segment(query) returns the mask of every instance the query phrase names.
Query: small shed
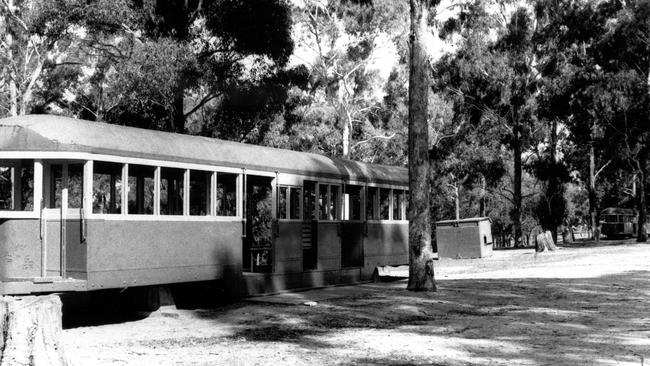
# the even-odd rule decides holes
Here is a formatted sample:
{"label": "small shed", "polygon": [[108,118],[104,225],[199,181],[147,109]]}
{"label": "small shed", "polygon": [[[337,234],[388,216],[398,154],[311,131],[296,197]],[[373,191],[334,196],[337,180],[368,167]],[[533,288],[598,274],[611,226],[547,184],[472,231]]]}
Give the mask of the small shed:
{"label": "small shed", "polygon": [[439,258],[477,258],[488,257],[492,255],[492,247],[491,220],[487,217],[479,217],[457,220],[447,220],[436,222],[436,238]]}

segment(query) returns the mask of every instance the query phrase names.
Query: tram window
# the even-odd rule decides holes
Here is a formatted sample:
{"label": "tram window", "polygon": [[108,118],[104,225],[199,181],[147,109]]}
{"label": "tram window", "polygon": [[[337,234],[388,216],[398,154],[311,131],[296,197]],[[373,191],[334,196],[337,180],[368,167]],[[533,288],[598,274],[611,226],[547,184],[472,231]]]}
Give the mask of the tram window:
{"label": "tram window", "polygon": [[375,187],[368,187],[368,194],[366,202],[367,220],[375,220],[379,219],[379,214],[378,216],[377,210],[378,194],[379,188]]}
{"label": "tram window", "polygon": [[93,213],[106,214],[117,214],[121,213],[122,201],[122,164],[117,163],[101,162],[95,161],[93,171]]}
{"label": "tram window", "polygon": [[407,220],[409,219],[409,191],[404,191],[404,219]]}
{"label": "tram window", "polygon": [[55,164],[50,166],[51,184],[51,190],[52,194],[49,208],[60,208],[62,199],[63,177],[63,166],[59,164]]}
{"label": "tram window", "polygon": [[339,217],[338,213],[339,213],[340,202],[339,195],[339,186],[335,185],[321,184],[319,187],[319,192],[318,207],[319,213],[318,217],[322,220],[337,220]]}
{"label": "tram window", "polygon": [[174,168],[162,168],[161,169],[160,196],[160,215],[183,215],[183,210],[184,176],[185,170]]}
{"label": "tram window", "polygon": [[211,190],[211,182],[212,172],[191,170],[190,173],[190,215],[205,216],[210,214]]}
{"label": "tram window", "polygon": [[68,208],[81,208],[83,201],[83,164],[68,164],[68,180],[67,184],[68,192]]}
{"label": "tram window", "polygon": [[380,191],[380,219],[383,220],[389,220],[390,202],[391,190],[389,189],[381,188]]}
{"label": "tram window", "polygon": [[154,206],[155,174],[156,167],[139,165],[128,165],[128,214],[144,214],[149,215],[153,214]]}
{"label": "tram window", "polygon": [[236,212],[237,205],[236,195],[237,189],[237,174],[217,173],[217,216],[237,216],[237,210]]}
{"label": "tram window", "polygon": [[280,187],[279,198],[279,219],[286,219],[287,217],[287,192],[289,191],[289,187],[283,187]]}
{"label": "tram window", "polygon": [[290,191],[289,200],[289,208],[290,206],[289,217],[291,219],[301,219],[300,204],[300,198],[302,190],[302,187],[291,187]]}
{"label": "tram window", "polygon": [[300,208],[300,204],[301,194],[302,188],[293,186],[281,186],[279,193],[279,210],[278,214],[280,219],[301,219]]}
{"label": "tram window", "polygon": [[344,220],[361,220],[361,203],[362,197],[361,195],[362,187],[360,186],[347,185],[345,188],[344,201]]}
{"label": "tram window", "polygon": [[315,207],[315,199],[316,201],[315,192],[315,182],[305,181],[304,184],[303,207],[305,213],[304,218],[306,220],[312,220],[317,218],[317,213]]}
{"label": "tram window", "polygon": [[393,190],[393,220],[402,220],[402,209],[403,195],[403,191],[401,190]]}
{"label": "tram window", "polygon": [[339,209],[340,205],[339,192],[339,186],[331,185],[330,188],[330,195],[328,213],[328,220],[335,220],[339,219]]}
{"label": "tram window", "polygon": [[21,200],[20,210],[25,211],[32,211],[34,208],[34,163],[31,159],[27,161],[22,161],[20,172],[21,180],[20,182]]}
{"label": "tram window", "polygon": [[327,220],[328,218],[328,212],[327,212],[329,207],[327,205],[328,189],[328,185],[319,185],[318,209],[319,214],[318,216],[320,220]]}
{"label": "tram window", "polygon": [[0,162],[0,210],[5,211],[33,211],[33,187],[34,181],[33,160],[17,160],[19,161]]}
{"label": "tram window", "polygon": [[0,169],[0,210],[13,210],[14,206],[13,197],[13,180],[14,172],[12,167],[2,166]]}

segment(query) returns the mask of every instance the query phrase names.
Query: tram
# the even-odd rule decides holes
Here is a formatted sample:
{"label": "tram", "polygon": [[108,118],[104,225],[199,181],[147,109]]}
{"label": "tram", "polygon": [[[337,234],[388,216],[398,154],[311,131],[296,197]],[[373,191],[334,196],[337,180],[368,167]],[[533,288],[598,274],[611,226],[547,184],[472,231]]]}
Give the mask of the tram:
{"label": "tram", "polygon": [[219,280],[234,294],[243,296],[370,280],[376,266],[408,264],[408,174],[405,168],[368,164],[318,155],[194,136],[169,133],[47,115],[31,115],[0,119],[0,295],[95,291],[104,289],[151,288],[161,285]]}
{"label": "tram", "polygon": [[631,209],[612,207],[608,207],[601,211],[600,218],[601,216],[601,231],[607,238],[626,237],[631,237],[635,235],[637,231],[637,219],[635,211]]}

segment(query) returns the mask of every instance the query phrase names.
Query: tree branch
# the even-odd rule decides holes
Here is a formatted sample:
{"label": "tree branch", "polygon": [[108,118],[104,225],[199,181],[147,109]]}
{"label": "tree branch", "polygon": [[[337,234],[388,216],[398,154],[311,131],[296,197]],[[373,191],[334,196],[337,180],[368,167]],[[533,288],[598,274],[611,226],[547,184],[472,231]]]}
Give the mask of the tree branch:
{"label": "tree branch", "polygon": [[595,178],[599,176],[598,175],[613,161],[611,159],[605,163],[595,174],[594,176]]}
{"label": "tree branch", "polygon": [[203,97],[201,101],[188,112],[183,114],[185,118],[191,115],[206,104],[208,102],[216,98],[221,95],[221,93],[218,93],[214,94],[208,94],[204,97]]}
{"label": "tree branch", "polygon": [[360,141],[352,145],[351,149],[353,149],[365,143],[367,143],[374,139],[382,139],[389,140],[393,138],[398,134],[396,133],[394,133],[388,136],[376,135],[378,136],[373,136],[365,140]]}

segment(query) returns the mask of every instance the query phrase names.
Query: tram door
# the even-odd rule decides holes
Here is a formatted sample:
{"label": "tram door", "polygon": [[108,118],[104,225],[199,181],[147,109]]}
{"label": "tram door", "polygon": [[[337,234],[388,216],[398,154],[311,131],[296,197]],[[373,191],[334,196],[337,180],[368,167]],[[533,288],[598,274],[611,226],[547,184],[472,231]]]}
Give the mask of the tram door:
{"label": "tram door", "polygon": [[342,267],[362,267],[364,262],[363,251],[363,243],[365,227],[365,222],[363,219],[363,186],[346,185],[344,195],[344,216],[341,225],[341,263]]}
{"label": "tram door", "polygon": [[274,231],[276,217],[274,209],[274,192],[272,183],[273,179],[268,177],[248,175],[246,181],[246,236],[244,242],[243,262],[245,271],[256,272],[272,272],[273,258],[273,243],[275,238]]}
{"label": "tram door", "polygon": [[44,182],[43,186],[44,192],[44,197],[42,213],[42,264],[41,273],[42,277],[77,277],[78,273],[85,272],[85,247],[81,245],[83,240],[82,225],[83,181],[83,162],[73,161],[45,163],[43,172]]}
{"label": "tram door", "polygon": [[317,186],[316,182],[304,180],[303,210],[304,212],[303,216],[302,233],[303,270],[312,270],[317,268],[318,264],[318,212],[316,209],[316,190]]}

